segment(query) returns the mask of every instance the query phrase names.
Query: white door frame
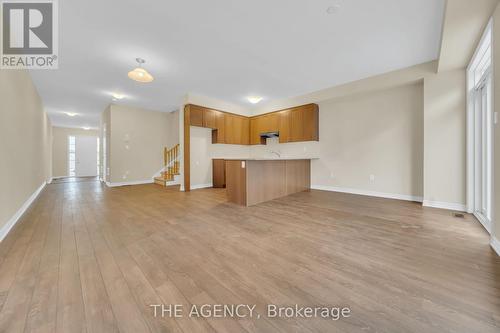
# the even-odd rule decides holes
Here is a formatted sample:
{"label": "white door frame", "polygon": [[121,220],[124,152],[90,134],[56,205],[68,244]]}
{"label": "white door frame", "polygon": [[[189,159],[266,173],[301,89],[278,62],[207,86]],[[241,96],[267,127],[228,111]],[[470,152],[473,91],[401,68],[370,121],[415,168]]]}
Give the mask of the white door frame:
{"label": "white door frame", "polygon": [[[479,44],[466,71],[467,75],[467,115],[466,113],[467,121],[467,145],[467,170],[466,174],[467,180],[467,188],[466,192],[467,198],[467,212],[475,215],[487,231],[491,234],[491,224],[494,219],[494,212],[492,208],[491,215],[491,221],[487,221],[480,214],[475,214],[476,202],[476,188],[475,184],[476,180],[476,140],[476,96],[479,92],[477,91],[478,86],[489,84],[490,90],[491,117],[494,117],[494,82],[492,73],[494,73],[494,64],[491,60],[491,65],[484,75],[481,83],[477,84],[474,77],[473,73],[480,61],[481,52],[485,52],[481,48],[484,43],[486,38],[491,38],[490,53],[493,48],[492,29],[492,20],[490,19]],[[490,163],[491,176],[490,177],[491,187],[490,196],[494,199],[494,179],[495,175],[493,166],[494,156],[494,144],[493,135],[494,125],[492,120],[490,127],[491,136],[490,141],[491,156]]]}

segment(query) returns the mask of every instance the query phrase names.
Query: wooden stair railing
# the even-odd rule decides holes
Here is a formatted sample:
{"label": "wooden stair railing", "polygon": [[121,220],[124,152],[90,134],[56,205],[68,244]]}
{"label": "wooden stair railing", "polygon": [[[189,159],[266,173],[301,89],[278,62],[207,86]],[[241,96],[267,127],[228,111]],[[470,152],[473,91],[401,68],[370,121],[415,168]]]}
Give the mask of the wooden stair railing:
{"label": "wooden stair railing", "polygon": [[154,179],[155,183],[163,186],[167,186],[167,183],[174,180],[175,175],[179,175],[179,143],[169,150],[166,146],[164,149],[164,171],[161,172],[161,176]]}

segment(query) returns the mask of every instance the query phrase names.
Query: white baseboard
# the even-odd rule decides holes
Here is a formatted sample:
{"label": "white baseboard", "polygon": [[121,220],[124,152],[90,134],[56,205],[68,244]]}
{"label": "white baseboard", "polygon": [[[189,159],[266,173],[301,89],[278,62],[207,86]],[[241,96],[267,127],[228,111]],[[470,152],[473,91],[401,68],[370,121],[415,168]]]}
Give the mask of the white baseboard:
{"label": "white baseboard", "polygon": [[443,209],[456,211],[465,212],[467,211],[466,205],[462,204],[455,203],[441,202],[429,200],[424,200],[423,202],[423,206],[428,207]]}
{"label": "white baseboard", "polygon": [[30,206],[36,199],[47,184],[47,182],[44,182],[24,203],[14,215],[7,222],[0,230],[0,242],[5,238],[10,231],[15,225]]}
{"label": "white baseboard", "polygon": [[213,187],[213,184],[212,183],[209,183],[205,184],[201,184],[191,185],[191,190],[201,189],[205,188],[209,188]]}
{"label": "white baseboard", "polygon": [[494,249],[498,256],[500,256],[500,241],[493,236],[491,236],[490,244],[493,249]]}
{"label": "white baseboard", "polygon": [[492,230],[491,221],[488,220],[484,218],[479,214],[473,213],[474,216],[486,230],[490,235],[492,234]]}
{"label": "white baseboard", "polygon": [[346,193],[367,196],[378,197],[383,198],[400,200],[416,202],[422,202],[423,198],[418,196],[414,196],[408,195],[380,192],[364,190],[355,189],[339,187],[331,186],[316,185],[312,185],[310,189],[335,192]]}
{"label": "white baseboard", "polygon": [[133,181],[123,182],[117,182],[113,183],[109,182],[105,182],[108,187],[117,187],[133,185],[137,185],[150,184],[154,183],[154,180],[150,179],[148,180]]}

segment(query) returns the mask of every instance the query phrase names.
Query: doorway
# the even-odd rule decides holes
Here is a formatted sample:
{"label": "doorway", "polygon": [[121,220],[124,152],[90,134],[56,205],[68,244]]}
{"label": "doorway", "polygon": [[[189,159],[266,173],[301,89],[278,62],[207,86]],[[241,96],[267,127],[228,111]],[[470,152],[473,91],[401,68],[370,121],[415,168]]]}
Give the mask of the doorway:
{"label": "doorway", "polygon": [[68,136],[68,175],[71,177],[95,177],[99,175],[98,153],[99,155],[98,146],[98,138],[91,136]]}

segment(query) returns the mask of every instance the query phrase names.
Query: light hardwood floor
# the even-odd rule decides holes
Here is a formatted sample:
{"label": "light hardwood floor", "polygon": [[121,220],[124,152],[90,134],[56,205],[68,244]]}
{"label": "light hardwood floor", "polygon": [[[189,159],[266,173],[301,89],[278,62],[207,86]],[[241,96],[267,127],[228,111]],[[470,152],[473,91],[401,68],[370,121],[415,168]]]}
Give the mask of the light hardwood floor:
{"label": "light hardwood floor", "polygon": [[[248,208],[227,203],[224,189],[206,189],[184,193],[154,185],[145,185],[109,189],[95,181],[50,184],[16,227],[0,245],[0,332],[216,332],[500,332],[500,260],[489,247],[487,234],[473,218],[457,219],[448,211],[420,207],[414,203],[318,191],[304,192]],[[349,306],[352,313],[350,317],[336,321],[328,319],[273,319],[263,316],[259,319],[224,319],[154,318],[151,304],[178,304],[256,304],[258,313],[265,314],[266,304]]]}

